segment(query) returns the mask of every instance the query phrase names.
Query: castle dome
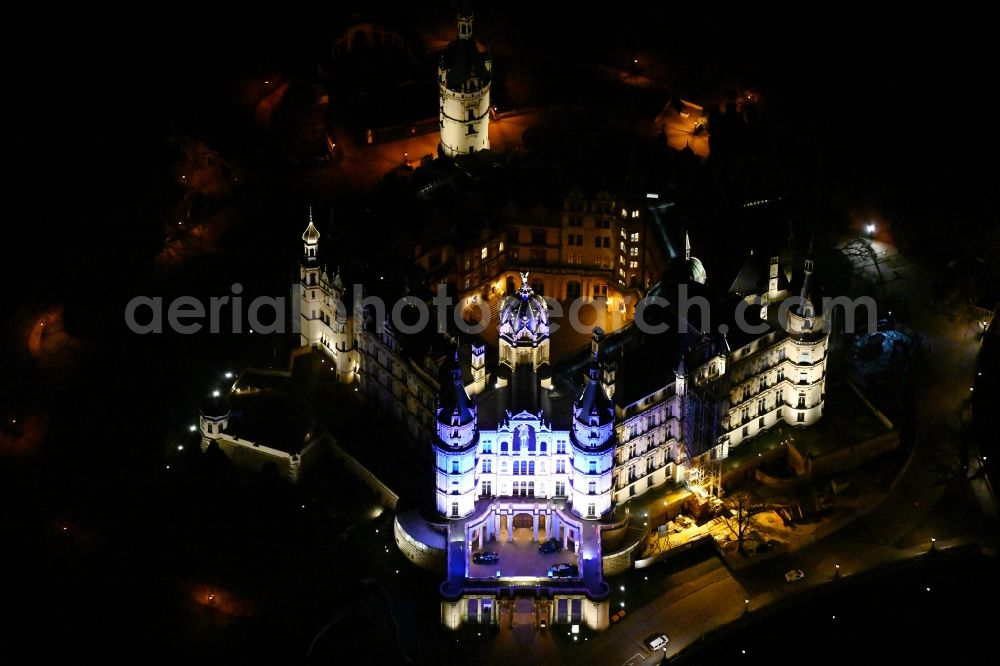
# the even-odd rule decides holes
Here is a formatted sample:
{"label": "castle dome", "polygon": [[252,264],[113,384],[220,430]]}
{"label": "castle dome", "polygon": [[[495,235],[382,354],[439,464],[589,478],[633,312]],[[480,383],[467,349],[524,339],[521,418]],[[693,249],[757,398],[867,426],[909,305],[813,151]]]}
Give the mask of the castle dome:
{"label": "castle dome", "polygon": [[686,268],[685,276],[689,282],[695,282],[699,284],[705,284],[707,279],[707,271],[699,258],[692,256],[686,260],[685,264]]}
{"label": "castle dome", "polygon": [[458,38],[447,45],[441,55],[440,68],[445,74],[444,82],[450,90],[466,93],[480,90],[486,87],[491,81],[490,57],[488,51],[480,48],[472,33],[473,15],[471,10],[460,8],[458,12]]}
{"label": "castle dome", "polygon": [[308,226],[302,235],[302,239],[306,244],[313,245],[317,244],[320,239],[320,233],[314,224],[312,213],[312,207],[309,208],[308,222]]}
{"label": "castle dome", "polygon": [[527,281],[528,273],[522,273],[522,286],[518,291],[505,297],[500,309],[500,334],[513,343],[524,341],[537,342],[549,335],[549,320],[548,305],[542,297],[534,293]]}

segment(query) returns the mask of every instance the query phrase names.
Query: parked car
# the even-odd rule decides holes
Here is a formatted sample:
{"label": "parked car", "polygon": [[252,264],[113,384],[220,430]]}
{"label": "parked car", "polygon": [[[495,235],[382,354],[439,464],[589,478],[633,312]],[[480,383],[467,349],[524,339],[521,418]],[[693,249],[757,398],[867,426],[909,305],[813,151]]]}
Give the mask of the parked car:
{"label": "parked car", "polygon": [[578,575],[578,568],[576,564],[568,563],[560,563],[549,568],[548,573],[548,577],[573,577]]}
{"label": "parked car", "polygon": [[472,559],[475,564],[491,564],[499,562],[499,557],[498,553],[486,551],[488,552],[478,552],[473,554]]}
{"label": "parked car", "polygon": [[551,538],[539,545],[538,550],[540,553],[547,554],[554,553],[562,550],[562,545],[556,538]]}
{"label": "parked car", "polygon": [[785,573],[784,577],[785,577],[786,582],[794,582],[804,578],[805,576],[804,572],[800,569],[794,569]]}
{"label": "parked car", "polygon": [[667,634],[655,634],[644,639],[644,645],[650,650],[654,651],[665,647],[669,641]]}

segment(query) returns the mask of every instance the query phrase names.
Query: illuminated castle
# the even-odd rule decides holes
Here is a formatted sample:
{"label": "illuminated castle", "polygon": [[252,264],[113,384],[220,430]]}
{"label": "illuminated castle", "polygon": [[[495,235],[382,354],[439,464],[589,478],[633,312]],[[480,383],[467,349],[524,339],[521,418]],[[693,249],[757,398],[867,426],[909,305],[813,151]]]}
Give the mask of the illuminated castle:
{"label": "illuminated castle", "polygon": [[[501,577],[484,582],[470,554],[492,542],[556,539],[578,565],[578,575],[552,582],[540,570],[522,574],[549,586],[539,608],[554,622],[581,622],[600,630],[608,625],[607,587],[603,577],[630,565],[628,550],[603,554],[602,532],[615,524],[612,509],[667,483],[701,489],[705,499],[718,489],[719,462],[728,456],[729,448],[778,424],[808,426],[822,416],[828,340],[810,258],[797,273],[782,265],[778,257],[750,256],[729,291],[731,305],[741,303],[748,333],[733,325],[724,333],[719,321],[690,323],[665,335],[643,335],[633,321],[617,332],[593,331],[589,358],[580,377],[554,375],[550,353],[550,313],[546,301],[533,291],[527,271],[521,274],[521,286],[500,301],[496,367],[487,369],[485,344],[471,344],[436,361],[410,358],[389,320],[377,321],[358,299],[346,313],[340,276],[329,277],[318,260],[319,233],[309,219],[298,285],[302,343],[330,358],[342,382],[354,382],[406,428],[418,446],[430,446],[433,455],[434,507],[441,518],[430,521],[413,510],[398,513],[395,528],[396,544],[414,563],[448,573],[442,588],[442,621],[453,627],[468,621],[497,621],[497,602],[510,582]],[[692,288],[703,288],[708,274],[686,239],[684,255],[674,259],[676,281]],[[667,293],[665,281],[648,290],[651,297]]]}

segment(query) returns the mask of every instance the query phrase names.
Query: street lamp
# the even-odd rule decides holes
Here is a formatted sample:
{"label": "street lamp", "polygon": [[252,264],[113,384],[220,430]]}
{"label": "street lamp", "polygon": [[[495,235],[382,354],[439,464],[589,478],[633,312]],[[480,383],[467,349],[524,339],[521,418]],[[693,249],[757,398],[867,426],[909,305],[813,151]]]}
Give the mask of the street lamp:
{"label": "street lamp", "polygon": [[835,565],[835,578],[839,578],[840,574],[840,567],[839,563]]}
{"label": "street lamp", "polygon": [[866,224],[866,232],[870,235],[874,234],[876,229],[875,224],[871,223]]}
{"label": "street lamp", "polygon": [[930,540],[931,543],[930,550],[935,550],[936,544],[936,538],[933,538],[933,536]]}

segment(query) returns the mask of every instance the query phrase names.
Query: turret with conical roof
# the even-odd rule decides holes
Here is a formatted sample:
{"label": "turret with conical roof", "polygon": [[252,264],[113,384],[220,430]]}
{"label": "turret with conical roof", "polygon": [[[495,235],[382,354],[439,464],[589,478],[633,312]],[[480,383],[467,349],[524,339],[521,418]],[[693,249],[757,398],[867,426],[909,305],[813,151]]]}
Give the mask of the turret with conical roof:
{"label": "turret with conical roof", "polygon": [[803,270],[802,283],[799,291],[798,302],[788,309],[787,322],[787,329],[790,335],[797,338],[811,338],[822,332],[823,324],[823,315],[820,296],[817,292],[814,274],[814,263],[812,251],[812,242],[803,263]]}
{"label": "turret with conical roof", "polygon": [[588,375],[583,389],[576,402],[574,413],[576,424],[588,430],[588,439],[593,441],[591,428],[597,428],[612,423],[614,419],[614,406],[602,387],[600,361],[596,353],[588,370]]}
{"label": "turret with conical roof", "polygon": [[573,474],[571,484],[574,511],[586,519],[597,519],[611,508],[611,491],[613,484],[614,455],[616,439],[614,430],[615,420],[614,406],[603,389],[600,378],[600,359],[596,353],[592,360],[584,386],[574,405],[574,415],[571,434]]}
{"label": "turret with conical roof", "polygon": [[[439,424],[444,425],[449,430],[475,424],[476,418],[476,409],[475,405],[468,395],[464,385],[457,347],[453,358],[452,367],[449,372],[450,381],[443,386],[438,413]],[[453,438],[441,437],[445,442]]]}
{"label": "turret with conical roof", "polygon": [[478,441],[477,408],[465,390],[457,348],[450,369],[450,378],[442,383],[437,414],[437,436],[433,442],[436,483],[436,504],[439,511],[450,518],[458,518],[468,515],[474,509],[475,495],[476,452]]}

